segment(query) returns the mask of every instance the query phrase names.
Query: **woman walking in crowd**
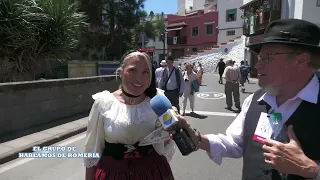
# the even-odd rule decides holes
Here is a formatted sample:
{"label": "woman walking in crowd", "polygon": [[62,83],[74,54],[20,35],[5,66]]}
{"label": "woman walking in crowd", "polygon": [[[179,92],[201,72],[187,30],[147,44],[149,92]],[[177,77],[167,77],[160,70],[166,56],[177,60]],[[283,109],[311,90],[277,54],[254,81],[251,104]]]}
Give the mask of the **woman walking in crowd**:
{"label": "woman walking in crowd", "polygon": [[197,69],[197,78],[199,85],[203,85],[202,84],[203,70],[202,65],[199,61]]}
{"label": "woman walking in crowd", "polygon": [[150,99],[156,95],[157,91],[155,81],[155,70],[152,66],[151,61],[149,56],[140,52],[133,52],[124,57],[123,61],[119,70],[121,85],[119,89],[114,92],[104,91],[93,95],[94,103],[90,113],[86,137],[85,148],[85,152],[96,153],[100,153],[100,159],[84,159],[84,164],[86,168],[86,180],[170,180],[174,179],[169,163],[175,151],[174,142],[171,140],[152,145],[144,146],[136,146],[141,140],[161,125],[156,115],[153,111],[150,105]]}
{"label": "woman walking in crowd", "polygon": [[186,65],[186,70],[184,74],[184,79],[186,84],[183,96],[183,114],[181,115],[185,115],[185,112],[187,104],[188,99],[189,99],[191,111],[194,112],[194,99],[195,101],[194,94],[195,92],[193,86],[193,81],[196,80],[196,74],[193,72],[192,65],[188,63]]}

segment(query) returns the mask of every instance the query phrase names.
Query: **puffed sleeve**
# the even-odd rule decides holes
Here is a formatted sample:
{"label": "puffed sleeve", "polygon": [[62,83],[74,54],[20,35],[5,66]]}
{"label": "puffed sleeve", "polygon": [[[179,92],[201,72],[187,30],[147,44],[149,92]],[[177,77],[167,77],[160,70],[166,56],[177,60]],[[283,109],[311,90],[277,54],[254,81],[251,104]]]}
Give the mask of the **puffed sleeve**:
{"label": "puffed sleeve", "polygon": [[176,146],[174,141],[170,139],[169,145],[168,143],[165,147],[164,142],[161,142],[153,145],[154,147],[154,148],[159,155],[161,155],[165,156],[168,162],[170,162],[171,161],[174,154],[176,150]]}
{"label": "puffed sleeve", "polygon": [[[100,157],[102,157],[102,153],[104,149],[105,143],[105,134],[104,130],[103,121],[100,117],[99,106],[98,100],[96,100],[93,105],[88,118],[88,124],[87,128],[85,145],[84,152],[87,153],[99,153]],[[84,159],[84,166],[87,168],[94,166],[96,166],[100,159],[98,158],[88,158]]]}
{"label": "puffed sleeve", "polygon": [[[165,147],[164,142],[156,143],[158,144],[153,144],[153,146],[157,153],[166,157],[167,161],[170,162],[176,150],[175,143],[173,140],[170,140],[169,145],[168,143]],[[157,94],[159,94],[164,95],[164,91],[160,89],[157,88]],[[161,124],[158,125],[161,126]],[[160,123],[159,121],[158,123]]]}

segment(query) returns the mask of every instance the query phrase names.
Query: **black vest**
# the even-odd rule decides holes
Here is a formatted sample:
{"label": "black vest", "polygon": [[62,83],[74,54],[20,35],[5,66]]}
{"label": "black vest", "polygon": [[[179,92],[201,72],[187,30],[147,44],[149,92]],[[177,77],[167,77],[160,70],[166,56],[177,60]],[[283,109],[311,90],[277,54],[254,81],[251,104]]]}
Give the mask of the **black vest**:
{"label": "black vest", "polygon": [[[173,67],[173,71],[176,71],[174,72],[175,74],[177,86],[177,90],[180,94],[180,88],[181,84],[180,75],[181,77],[180,72],[180,70],[175,68],[176,67]],[[166,87],[167,84],[169,79],[171,78],[171,76],[169,73],[169,77],[167,79],[163,85],[162,83],[162,87],[161,89],[166,91],[167,90]],[[162,73],[168,73],[166,68]]]}
{"label": "black vest", "polygon": [[[266,102],[262,101],[258,102],[257,100],[265,93],[263,90],[258,90],[253,96],[253,98],[245,119],[243,137],[244,141],[243,154],[243,171],[242,180],[276,180],[280,179],[279,173],[264,162],[264,158],[262,148],[262,144],[252,140],[261,112],[267,113],[270,106]],[[292,124],[295,133],[298,139],[301,144],[303,151],[310,159],[318,161],[320,160],[320,112],[320,93],[319,91],[318,99],[318,103],[314,104],[306,101],[302,101],[302,102],[296,110],[291,116],[286,123],[287,126]],[[288,175],[288,180],[305,180],[306,178],[294,175]]]}

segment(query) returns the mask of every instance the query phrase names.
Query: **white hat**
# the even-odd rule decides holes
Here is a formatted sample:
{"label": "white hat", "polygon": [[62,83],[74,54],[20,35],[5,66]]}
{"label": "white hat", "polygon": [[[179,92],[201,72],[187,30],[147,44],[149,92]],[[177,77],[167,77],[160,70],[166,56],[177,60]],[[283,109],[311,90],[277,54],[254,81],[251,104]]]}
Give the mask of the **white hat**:
{"label": "white hat", "polygon": [[166,60],[162,60],[160,64],[160,65],[165,66],[167,65]]}

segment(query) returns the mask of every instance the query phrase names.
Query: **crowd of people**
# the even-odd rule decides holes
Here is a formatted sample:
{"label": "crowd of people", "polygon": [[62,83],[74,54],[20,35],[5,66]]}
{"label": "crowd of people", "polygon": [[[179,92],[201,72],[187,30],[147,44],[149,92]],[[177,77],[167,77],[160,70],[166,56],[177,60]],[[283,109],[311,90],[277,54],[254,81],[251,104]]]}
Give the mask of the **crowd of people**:
{"label": "crowd of people", "polygon": [[[213,161],[220,165],[224,157],[235,158],[243,158],[242,176],[238,179],[249,180],[279,180],[283,179],[292,180],[320,179],[320,130],[320,122],[317,114],[320,110],[320,86],[319,79],[315,74],[316,70],[320,68],[320,28],[314,24],[303,20],[293,19],[276,20],[269,24],[264,33],[264,40],[256,44],[250,44],[249,48],[259,54],[258,61],[255,66],[257,70],[260,89],[246,98],[241,107],[238,95],[239,88],[244,88],[244,82],[248,81],[247,74],[243,74],[245,63],[241,63],[241,67],[235,67],[233,60],[220,61],[218,66],[220,77],[219,83],[223,84],[225,78],[225,88],[227,108],[232,106],[231,94],[233,93],[235,105],[240,111],[236,118],[227,129],[225,134],[200,134],[201,130],[195,130],[184,117],[179,115],[179,126],[187,131],[197,148],[204,150]],[[193,112],[194,108],[194,96],[202,82],[203,69],[200,63],[198,65],[186,63],[183,71],[173,66],[173,59],[169,57],[161,63],[161,68],[156,70],[152,64],[149,56],[140,52],[133,52],[124,56],[119,72],[121,86],[114,92],[104,91],[93,95],[94,103],[90,112],[84,152],[97,153],[101,154],[99,159],[84,159],[84,164],[86,168],[86,180],[171,180],[175,179],[169,164],[176,150],[175,143],[171,139],[146,146],[137,146],[141,140],[160,126],[158,118],[151,108],[150,101],[156,94],[164,94],[178,110],[180,115],[179,97],[183,97],[182,116],[184,112],[188,98]],[[276,140],[266,136],[262,142],[254,141],[256,130],[261,122],[268,122],[273,113],[281,114],[281,127],[286,127],[286,132],[289,140],[285,142]]]}

